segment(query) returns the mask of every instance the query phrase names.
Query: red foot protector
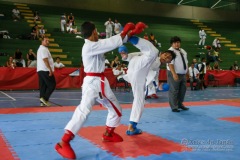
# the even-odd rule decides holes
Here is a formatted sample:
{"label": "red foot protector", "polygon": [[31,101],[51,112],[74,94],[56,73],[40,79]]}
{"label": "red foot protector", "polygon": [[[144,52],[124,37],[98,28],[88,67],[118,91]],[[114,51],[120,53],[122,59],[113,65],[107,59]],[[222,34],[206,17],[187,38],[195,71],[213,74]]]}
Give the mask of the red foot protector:
{"label": "red foot protector", "polygon": [[230,121],[231,122],[240,123],[240,116],[238,117],[231,117],[219,118],[221,120]]}
{"label": "red foot protector", "polygon": [[173,152],[191,151],[191,149],[178,143],[159,137],[148,133],[143,131],[143,133],[139,135],[131,136],[127,136],[126,134],[127,126],[121,125],[115,129],[115,132],[119,134],[119,135],[123,137],[123,142],[103,142],[102,139],[102,134],[105,130],[105,126],[87,127],[82,128],[78,134],[80,136],[90,141],[94,144],[101,148],[110,152],[114,155],[123,158],[131,157],[135,158],[139,156],[148,156],[153,154],[160,155],[164,153],[168,153],[169,154]]}

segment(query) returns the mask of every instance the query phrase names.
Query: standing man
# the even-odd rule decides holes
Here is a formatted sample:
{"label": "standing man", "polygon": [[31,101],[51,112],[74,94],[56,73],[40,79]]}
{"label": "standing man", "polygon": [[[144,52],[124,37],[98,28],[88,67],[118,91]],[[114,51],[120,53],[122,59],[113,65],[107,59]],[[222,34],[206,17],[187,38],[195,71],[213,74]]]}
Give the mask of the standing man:
{"label": "standing man", "polygon": [[61,142],[56,144],[55,148],[58,153],[65,158],[71,159],[75,159],[76,157],[75,153],[70,144],[70,142],[82,127],[91,111],[93,106],[97,100],[102,99],[107,101],[109,105],[103,104],[108,110],[108,113],[106,123],[106,129],[102,136],[102,140],[106,142],[119,142],[123,141],[121,136],[114,132],[115,128],[120,124],[121,114],[122,110],[119,103],[116,98],[111,89],[109,83],[107,79],[104,75],[105,65],[105,61],[104,54],[122,45],[124,40],[128,41],[126,35],[133,35],[139,33],[134,24],[129,22],[124,28],[123,32],[110,38],[104,39],[99,40],[97,30],[95,26],[92,22],[84,22],[81,27],[81,31],[85,40],[85,42],[82,48],[82,58],[84,67],[84,71],[86,74],[82,87],[82,99],[80,103],[76,108],[71,119],[68,123],[65,128],[65,132],[62,138]]}
{"label": "standing man", "polygon": [[65,12],[62,16],[61,14],[60,21],[61,31],[64,32],[65,32],[66,24],[66,15]]}
{"label": "standing man", "polygon": [[[136,37],[131,37],[128,41],[133,44],[136,48],[140,49],[140,52],[132,53],[128,54],[127,49],[125,46],[121,46],[118,51],[121,55],[122,59],[129,62],[127,74],[124,78],[129,82],[131,83],[133,93],[134,101],[133,99],[132,110],[130,116],[128,129],[126,132],[127,135],[134,135],[141,134],[142,130],[137,128],[137,125],[141,117],[144,108],[145,98],[145,89],[146,79],[145,79],[148,74],[149,71],[152,64],[156,59],[159,52],[157,48],[149,41],[142,38]],[[171,53],[167,54],[168,53],[165,53],[161,56],[164,58],[158,60],[162,63],[171,62],[172,58],[172,57]],[[144,23],[140,22],[135,26],[141,26],[143,29],[147,27]]]}
{"label": "standing man", "polygon": [[48,48],[49,44],[49,39],[46,37],[45,36],[42,40],[42,42],[37,52],[37,71],[39,78],[39,82],[40,98],[41,106],[45,106],[43,105],[49,106],[51,105],[48,101],[50,97],[56,86],[56,83],[55,78],[53,73],[54,71],[54,64],[53,59],[50,53]]}
{"label": "standing man", "polygon": [[188,70],[187,65],[188,67],[187,53],[184,49],[180,48],[181,44],[181,40],[179,37],[175,36],[171,38],[170,43],[171,45],[172,46],[168,49],[171,50],[176,54],[176,58],[170,62],[167,66],[167,70],[168,70],[167,74],[168,78],[168,84],[170,85],[169,94],[169,103],[171,108],[173,112],[180,112],[179,108],[183,110],[187,110],[190,108],[185,107],[183,104],[184,99],[186,91],[186,74]]}
{"label": "standing man", "polygon": [[121,31],[122,26],[121,25],[118,21],[119,20],[115,19],[114,28],[114,32],[115,34],[119,34]]}
{"label": "standing man", "polygon": [[205,49],[204,48],[206,36],[206,34],[204,30],[203,29],[199,31],[199,35],[200,39],[199,42],[199,48]]}
{"label": "standing man", "polygon": [[108,38],[112,36],[113,28],[114,24],[111,20],[111,18],[109,18],[109,20],[104,23],[106,24],[104,24],[106,28],[105,32],[106,30],[106,38]]}

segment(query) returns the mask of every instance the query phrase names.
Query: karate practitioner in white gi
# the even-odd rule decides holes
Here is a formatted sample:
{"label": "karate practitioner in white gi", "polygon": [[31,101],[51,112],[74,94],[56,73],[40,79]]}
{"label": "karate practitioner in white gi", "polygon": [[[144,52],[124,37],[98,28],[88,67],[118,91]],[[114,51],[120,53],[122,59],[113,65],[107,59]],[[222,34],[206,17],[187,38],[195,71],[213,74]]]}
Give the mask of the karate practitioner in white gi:
{"label": "karate practitioner in white gi", "polygon": [[108,81],[103,73],[105,69],[105,61],[104,54],[122,45],[123,43],[123,38],[125,42],[127,38],[129,36],[141,33],[144,27],[140,25],[135,25],[132,23],[127,23],[121,33],[110,38],[106,39],[99,40],[97,30],[92,22],[84,22],[81,27],[82,34],[85,39],[85,43],[82,49],[82,57],[84,66],[84,70],[86,74],[83,84],[82,89],[82,98],[81,102],[77,107],[71,119],[68,123],[65,128],[65,133],[62,138],[62,141],[56,144],[55,148],[58,153],[65,158],[71,159],[75,159],[76,157],[75,153],[70,144],[70,142],[78,132],[83,125],[92,109],[92,107],[95,103],[97,99],[102,97],[111,105],[105,106],[108,110],[108,113],[106,123],[106,130],[102,137],[102,141],[113,142],[119,142],[123,141],[121,136],[114,132],[115,127],[116,127],[120,124],[121,110],[122,110],[116,98],[111,89]]}
{"label": "karate practitioner in white gi", "polygon": [[[118,50],[121,55],[122,59],[129,62],[127,74],[124,78],[126,80],[131,83],[134,98],[129,123],[130,123],[127,131],[126,132],[127,135],[134,135],[141,134],[143,130],[136,128],[137,124],[139,121],[142,114],[145,102],[145,96],[146,78],[153,63],[156,59],[159,52],[157,48],[150,42],[147,40],[137,37],[132,37],[128,39],[130,40],[127,40],[140,50],[140,52],[132,53],[128,54],[127,48],[124,45],[118,48],[120,49]],[[171,62],[172,58],[175,58],[175,54],[171,51],[165,51],[167,52],[163,52],[158,60],[161,63],[167,63]]]}
{"label": "karate practitioner in white gi", "polygon": [[200,37],[199,44],[199,48],[205,49],[204,48],[206,37],[207,36],[204,30],[200,30],[199,33],[199,39]]}

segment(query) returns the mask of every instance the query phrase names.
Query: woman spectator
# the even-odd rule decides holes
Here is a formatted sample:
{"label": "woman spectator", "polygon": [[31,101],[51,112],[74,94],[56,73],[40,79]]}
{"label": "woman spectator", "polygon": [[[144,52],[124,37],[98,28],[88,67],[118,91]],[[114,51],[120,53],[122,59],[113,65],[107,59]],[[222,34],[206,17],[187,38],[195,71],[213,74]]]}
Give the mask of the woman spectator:
{"label": "woman spectator", "polygon": [[207,61],[206,66],[206,70],[212,70],[212,68],[209,61],[208,63]]}
{"label": "woman spectator", "polygon": [[27,60],[28,67],[36,67],[36,58],[37,58],[35,53],[34,53],[32,49],[29,49],[29,51],[26,56],[27,56],[27,58],[28,62]]}
{"label": "woman spectator", "polygon": [[216,61],[213,66],[213,70],[221,70],[219,66],[219,63]]}
{"label": "woman spectator", "polygon": [[6,63],[6,67],[9,67],[14,69],[16,66],[16,64],[12,56],[11,55]]}
{"label": "woman spectator", "polygon": [[40,37],[43,38],[45,37],[45,30],[43,26],[42,26],[40,30],[39,31]]}
{"label": "woman spectator", "polygon": [[116,54],[113,61],[112,61],[110,66],[112,67],[110,68],[114,68],[118,66],[119,64],[120,66],[120,62],[119,59],[117,55]]}

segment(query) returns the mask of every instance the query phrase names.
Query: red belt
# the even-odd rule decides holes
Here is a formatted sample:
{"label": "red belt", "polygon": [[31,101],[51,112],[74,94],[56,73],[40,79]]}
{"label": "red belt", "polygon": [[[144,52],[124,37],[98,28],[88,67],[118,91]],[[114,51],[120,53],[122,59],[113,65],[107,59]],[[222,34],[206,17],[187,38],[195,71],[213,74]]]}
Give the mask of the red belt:
{"label": "red belt", "polygon": [[101,87],[102,95],[107,98],[108,102],[109,101],[113,107],[115,111],[118,115],[120,118],[122,116],[121,112],[117,109],[117,107],[108,99],[105,94],[104,85],[105,83],[104,82],[105,76],[103,72],[101,73],[95,73],[89,72],[91,73],[86,73],[86,76],[92,76],[101,77]]}

